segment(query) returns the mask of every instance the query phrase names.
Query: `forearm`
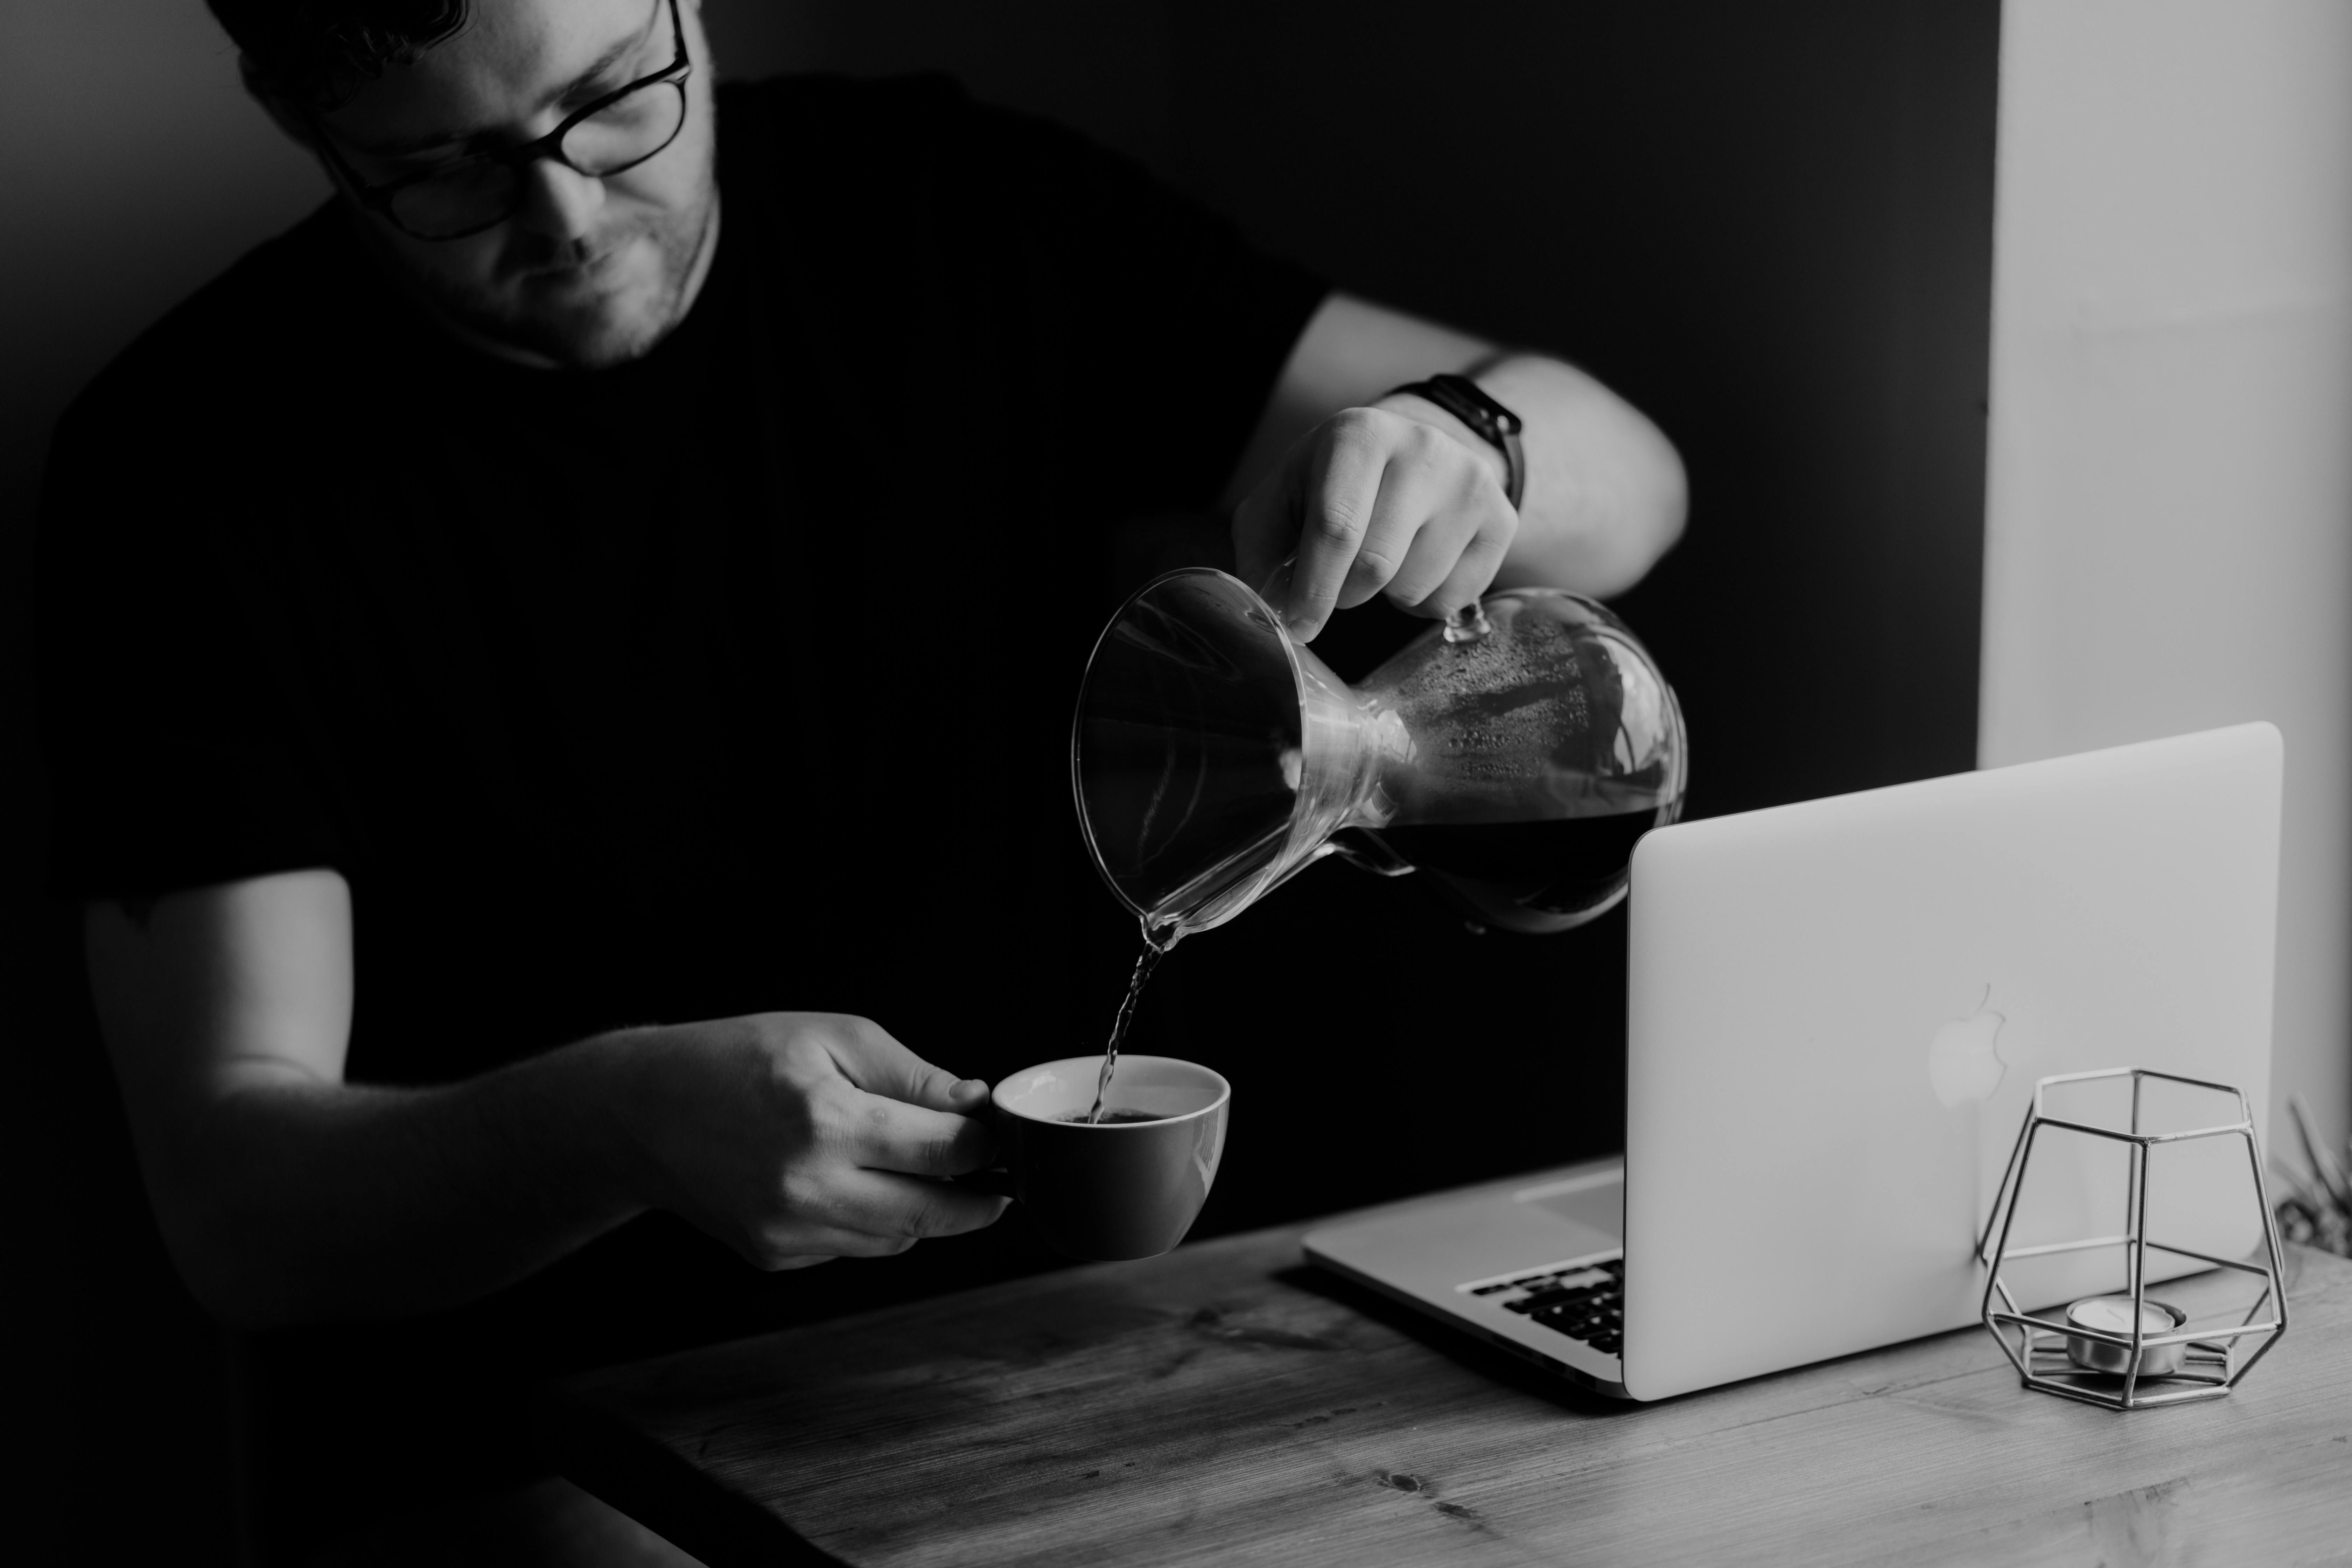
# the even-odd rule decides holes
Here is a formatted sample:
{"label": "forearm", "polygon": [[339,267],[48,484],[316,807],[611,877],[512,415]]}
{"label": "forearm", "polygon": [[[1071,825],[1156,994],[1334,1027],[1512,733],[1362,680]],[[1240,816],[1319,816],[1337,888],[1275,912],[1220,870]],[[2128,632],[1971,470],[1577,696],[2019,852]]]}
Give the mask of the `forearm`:
{"label": "forearm", "polygon": [[461,1304],[528,1275],[621,1223],[645,1206],[625,1110],[631,1101],[635,1037],[619,1034],[581,1043],[455,1085],[416,1089],[321,1082],[269,1062],[231,1075],[202,1111],[150,1157],[149,1181],[164,1231],[185,1278],[206,1306],[227,1320],[255,1325],[401,1314]]}
{"label": "forearm", "polygon": [[1639,580],[1680,535],[1686,508],[1686,482],[1678,455],[1654,424],[1601,383],[1570,364],[1534,353],[1498,357],[1477,369],[1475,379],[1488,395],[1520,416],[1527,472],[1517,533],[1496,579],[1495,586],[1552,585],[1603,596],[1622,591]]}

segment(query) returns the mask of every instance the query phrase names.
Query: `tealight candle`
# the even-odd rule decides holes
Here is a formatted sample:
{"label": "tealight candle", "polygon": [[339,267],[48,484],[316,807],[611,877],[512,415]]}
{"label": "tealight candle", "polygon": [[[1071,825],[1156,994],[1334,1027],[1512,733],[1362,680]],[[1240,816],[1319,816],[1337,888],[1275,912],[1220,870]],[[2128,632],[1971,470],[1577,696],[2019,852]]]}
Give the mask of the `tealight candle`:
{"label": "tealight candle", "polygon": [[[2132,1333],[2134,1303],[2129,1296],[2115,1295],[2084,1299],[2070,1305],[2066,1313],[2068,1323],[2120,1336]],[[2129,1369],[2132,1353],[2129,1348],[2071,1334],[2066,1341],[2068,1356],[2076,1365],[2096,1372],[2121,1374]],[[2172,1332],[2187,1321],[2186,1314],[2166,1303],[2144,1300],[2139,1306],[2138,1323],[2143,1336]],[[2143,1348],[2139,1371],[2143,1377],[2168,1376],[2180,1369],[2187,1347],[2185,1342]]]}

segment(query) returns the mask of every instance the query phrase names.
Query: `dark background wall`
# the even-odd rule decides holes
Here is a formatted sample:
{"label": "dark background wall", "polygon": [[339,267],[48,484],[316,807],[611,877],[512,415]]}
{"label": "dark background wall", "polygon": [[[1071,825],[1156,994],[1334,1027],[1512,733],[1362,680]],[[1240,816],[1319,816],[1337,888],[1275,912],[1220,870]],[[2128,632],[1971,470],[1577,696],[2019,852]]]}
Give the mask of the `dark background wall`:
{"label": "dark background wall", "polygon": [[[1620,605],[1676,682],[1694,732],[1693,808],[1715,813],[1969,767],[1974,754],[1997,0],[1654,0],[1653,4],[1087,3],[1083,0],[706,0],[717,53],[738,77],[786,68],[954,71],[981,97],[1076,123],[1355,291],[1581,362],[1647,409],[1680,446],[1694,482],[1685,542]],[[317,198],[319,182],[236,97],[230,59],[195,0],[88,0],[73,7],[12,7],[0,28],[7,175],[28,197],[0,243],[0,993],[18,1086],[7,1119],[34,1227],[18,1271],[59,1397],[117,1437],[136,1430],[145,1521],[194,1559],[226,1551],[219,1386],[209,1342],[144,1235],[102,1067],[37,1020],[35,983],[71,960],[37,944],[37,776],[27,749],[20,637],[25,526],[46,427],[74,386],[155,311]],[[1606,1148],[1616,1135],[1622,922],[1551,941],[1474,937],[1412,887],[1321,867],[1227,930],[1179,949],[1146,1011],[1149,1041],[1217,1063],[1242,1086],[1233,1149],[1204,1228],[1231,1228]],[[1344,619],[1325,646],[1343,675],[1360,673],[1416,627],[1371,609]],[[88,1479],[53,1490],[91,1544],[120,1540],[126,1514]],[[1107,953],[1104,1015],[1121,977]]]}

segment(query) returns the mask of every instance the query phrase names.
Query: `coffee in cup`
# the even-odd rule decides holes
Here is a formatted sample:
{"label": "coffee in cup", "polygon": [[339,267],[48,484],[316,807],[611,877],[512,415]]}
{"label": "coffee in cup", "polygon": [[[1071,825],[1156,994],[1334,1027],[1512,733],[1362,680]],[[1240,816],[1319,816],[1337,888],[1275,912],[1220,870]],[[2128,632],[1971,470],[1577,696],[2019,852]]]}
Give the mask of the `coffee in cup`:
{"label": "coffee in cup", "polygon": [[1073,1258],[1098,1261],[1141,1259],[1171,1250],[1182,1240],[1208,1195],[1221,1158],[1231,1094],[1230,1084],[1212,1069],[1176,1058],[1123,1054],[1100,1121],[1088,1121],[1104,1058],[1099,1054],[1044,1063],[1010,1075],[994,1088],[992,1103],[1012,1194],[1020,1201],[1051,1246]]}

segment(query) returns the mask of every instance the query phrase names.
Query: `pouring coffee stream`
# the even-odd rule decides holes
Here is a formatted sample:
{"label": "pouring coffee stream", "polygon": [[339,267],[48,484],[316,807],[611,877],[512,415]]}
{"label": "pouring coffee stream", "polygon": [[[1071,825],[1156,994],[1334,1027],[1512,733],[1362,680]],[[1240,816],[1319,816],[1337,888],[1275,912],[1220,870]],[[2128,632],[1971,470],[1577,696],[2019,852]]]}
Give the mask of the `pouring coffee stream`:
{"label": "pouring coffee stream", "polygon": [[1097,1091],[1087,1120],[1089,1124],[1100,1124],[1105,1108],[1105,1103],[1116,1069],[1118,1055],[1131,1024],[1142,993],[1159,962],[1181,936],[1180,929],[1172,926],[1156,930],[1146,924],[1143,947],[1131,975],[1129,989],[1116,1016],[1098,1078]]}
{"label": "pouring coffee stream", "polygon": [[1685,730],[1673,691],[1630,628],[1599,603],[1562,590],[1524,587],[1490,594],[1431,628],[1352,688],[1290,636],[1267,600],[1225,572],[1196,567],[1163,574],[1131,596],[1097,639],[1082,686],[1072,737],[1072,780],[1083,832],[1103,879],[1141,922],[1146,942],[1105,1055],[1104,1092],[1149,974],[1176,940],[1223,924],[1308,865],[1332,854],[1383,877],[1423,871],[1430,886],[1479,929],[1553,933],[1590,922],[1623,899],[1633,847],[1642,833],[1679,816],[1686,771]]}

